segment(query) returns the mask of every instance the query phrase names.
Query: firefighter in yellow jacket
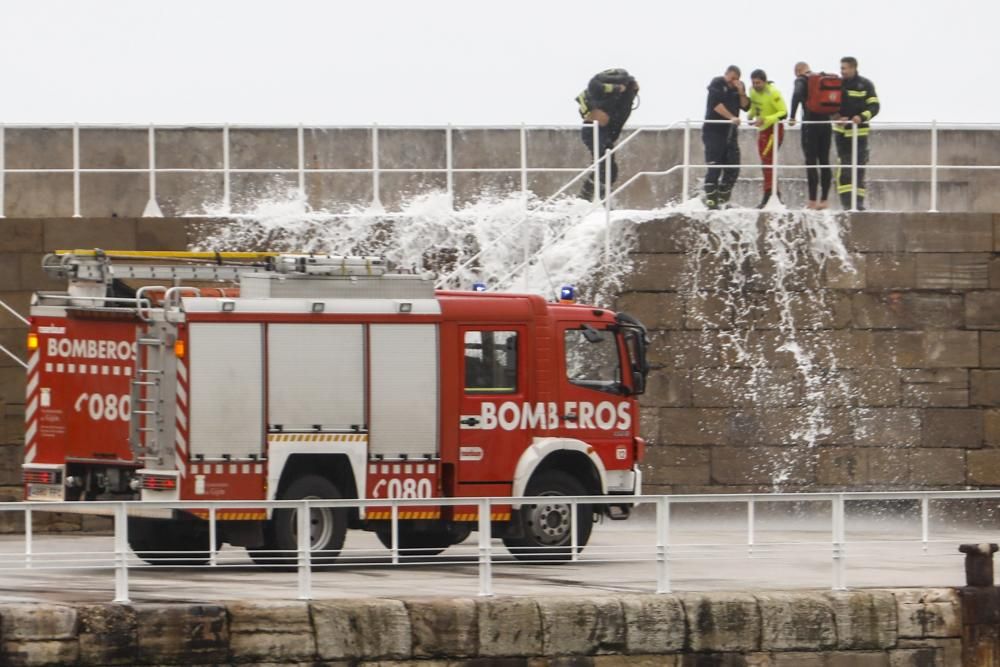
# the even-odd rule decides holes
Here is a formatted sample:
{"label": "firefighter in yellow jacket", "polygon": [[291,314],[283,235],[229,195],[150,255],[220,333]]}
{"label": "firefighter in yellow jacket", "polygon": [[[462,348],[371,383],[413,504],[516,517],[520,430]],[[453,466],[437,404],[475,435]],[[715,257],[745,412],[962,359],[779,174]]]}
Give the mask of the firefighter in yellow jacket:
{"label": "firefighter in yellow jacket", "polygon": [[[837,122],[833,128],[840,165],[837,174],[837,187],[842,209],[847,210],[852,209],[852,197],[855,186],[857,187],[857,210],[865,210],[865,167],[869,159],[868,137],[870,132],[869,121],[879,113],[880,103],[876,93],[874,84],[868,79],[859,75],[857,59],[851,57],[841,58],[842,94],[840,112],[834,117]],[[857,156],[853,151],[855,133],[857,137]],[[854,183],[854,166],[856,160],[857,184]]]}
{"label": "firefighter in yellow jacket", "polygon": [[783,141],[784,129],[780,122],[787,118],[788,112],[786,104],[779,90],[773,83],[768,81],[766,73],[761,69],[756,69],[751,74],[750,107],[749,118],[753,121],[753,125],[759,128],[757,146],[763,169],[763,199],[757,208],[763,208],[768,202],[772,194],[774,181],[772,165],[774,161],[774,153]]}

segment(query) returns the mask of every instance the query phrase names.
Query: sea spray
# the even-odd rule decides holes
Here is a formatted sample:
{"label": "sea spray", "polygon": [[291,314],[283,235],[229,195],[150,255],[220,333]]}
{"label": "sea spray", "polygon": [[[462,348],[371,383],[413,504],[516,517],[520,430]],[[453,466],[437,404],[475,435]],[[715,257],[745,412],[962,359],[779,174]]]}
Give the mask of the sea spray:
{"label": "sea spray", "polygon": [[[378,209],[360,208],[338,213],[314,209],[294,190],[260,201],[255,207],[226,223],[209,225],[195,247],[205,250],[262,249],[278,251],[382,256],[398,271],[431,271],[442,277],[442,287],[464,290],[481,281],[493,289],[541,294],[552,299],[563,284],[579,286],[582,300],[611,307],[629,267],[629,227],[621,221],[649,216],[651,212],[611,211],[610,222],[603,209],[573,197],[546,203],[516,195],[504,197],[484,197],[455,210],[445,192],[415,196],[397,213],[387,214]],[[221,209],[208,207],[208,215],[226,219]]]}

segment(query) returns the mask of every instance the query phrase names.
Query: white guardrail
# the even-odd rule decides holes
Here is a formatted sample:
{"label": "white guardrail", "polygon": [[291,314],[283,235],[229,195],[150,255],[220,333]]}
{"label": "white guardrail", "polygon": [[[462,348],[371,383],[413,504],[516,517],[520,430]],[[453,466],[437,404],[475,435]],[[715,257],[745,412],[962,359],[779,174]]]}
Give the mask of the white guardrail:
{"label": "white guardrail", "polygon": [[[368,174],[372,183],[372,208],[381,210],[380,181],[383,174],[436,174],[445,176],[447,194],[453,197],[455,174],[519,174],[520,192],[527,199],[530,193],[529,176],[541,173],[577,173],[575,180],[591,172],[597,181],[604,180],[610,173],[602,175],[596,128],[592,164],[581,173],[581,167],[535,167],[528,164],[529,137],[532,131],[554,131],[580,132],[580,125],[438,126],[378,126],[232,125],[40,125],[0,124],[0,217],[4,216],[5,174],[72,174],[73,217],[81,217],[81,174],[149,174],[149,197],[143,217],[157,217],[161,215],[157,197],[157,177],[161,174],[222,174],[222,211],[231,212],[232,176],[238,174],[293,175],[297,177],[297,188],[304,197],[308,195],[307,174]],[[944,170],[999,170],[1000,165],[969,165],[942,163],[939,158],[939,132],[947,130],[999,130],[1000,125],[983,123],[905,122],[886,122],[875,120],[872,132],[892,129],[930,132],[928,161],[915,164],[869,164],[864,167],[871,170],[915,170],[927,173],[930,184],[930,211],[937,211],[939,173]],[[72,130],[71,168],[7,167],[4,150],[6,129],[17,130]],[[141,130],[147,133],[147,166],[132,168],[94,168],[81,166],[80,130]],[[264,168],[234,167],[231,160],[232,144],[230,133],[236,130],[284,130],[296,132],[296,166],[287,168],[269,167]],[[357,168],[320,168],[307,165],[305,131],[366,130],[369,134],[370,166]],[[157,164],[157,131],[212,130],[220,132],[222,163],[220,167],[162,167]],[[515,131],[519,133],[518,167],[455,167],[454,132],[485,130]],[[379,143],[380,131],[413,130],[444,132],[445,142],[445,164],[425,167],[382,167]],[[692,134],[706,122],[730,122],[718,121],[685,120],[668,124],[636,127],[610,154],[615,154],[637,137],[657,131],[684,130],[682,161],[666,170],[640,170],[614,193],[619,193],[638,178],[682,173],[681,197],[685,202],[691,194],[691,170],[708,168],[692,158]],[[781,164],[781,146],[774,150],[774,174],[777,182],[782,170],[803,170],[803,165]],[[754,156],[745,156],[743,167],[756,166]],[[794,127],[782,120],[787,131],[802,127],[801,121]],[[744,123],[740,130],[756,132],[756,128]],[[599,188],[595,188],[595,202],[599,201]]]}
{"label": "white guardrail", "polygon": [[[650,577],[649,588],[659,593],[671,592],[671,564],[683,561],[794,558],[797,565],[809,555],[829,558],[832,590],[846,589],[848,559],[861,557],[867,547],[888,545],[895,556],[907,549],[920,556],[956,556],[958,543],[983,541],[1000,527],[1000,516],[991,515],[1000,507],[1000,491],[788,493],[754,494],[558,497],[558,502],[570,506],[631,503],[653,509],[646,517],[629,519],[641,526],[639,541],[618,540],[577,550],[577,511],[571,511],[570,542],[539,557],[540,549],[532,548],[533,560],[521,563],[491,537],[491,511],[492,507],[554,502],[554,497],[433,498],[425,499],[169,502],[100,501],[0,503],[0,513],[19,513],[24,517],[23,552],[0,551],[0,573],[18,571],[18,581],[39,588],[30,573],[51,570],[83,572],[114,571],[114,601],[129,602],[129,573],[153,570],[212,571],[280,570],[297,572],[297,598],[313,599],[313,574],[336,577],[336,571],[374,565],[395,566],[408,563],[449,568],[448,577],[462,576],[456,565],[476,565],[479,595],[493,596],[493,566],[517,568],[532,564],[570,562],[585,567],[606,563],[624,563],[632,574],[640,563],[652,564],[656,574]],[[279,565],[252,565],[243,553],[217,550],[217,512],[233,507],[296,509],[298,545],[294,552],[258,552]],[[205,565],[187,565],[177,552],[143,552],[166,564],[148,565],[129,549],[128,517],[172,510],[208,512],[209,552],[194,552]],[[332,563],[324,562],[323,553],[310,550],[310,523],[313,512],[327,508],[387,507],[391,507],[391,544],[388,557],[370,549],[340,549]],[[477,536],[438,556],[408,555],[409,549],[399,548],[398,515],[401,507],[475,505],[478,517]],[[113,516],[113,548],[103,551],[39,550],[40,541],[33,530],[33,516],[40,512],[96,513]],[[898,518],[915,523],[912,537],[901,539],[859,539],[849,536],[850,506],[892,502],[908,504],[916,511],[900,512]],[[671,511],[705,505],[706,536],[721,537],[711,523],[722,505],[741,506],[745,541],[673,542],[676,520]],[[761,507],[790,504],[820,508],[816,525],[830,527],[826,532],[809,531],[814,539],[759,539]],[[963,529],[949,512],[943,514],[949,535],[931,535],[932,504],[946,501],[973,503],[962,508],[966,515],[990,514],[988,525]],[[803,535],[793,527],[786,535]],[[5,545],[19,537],[7,535]],[[400,588],[407,587],[406,579],[400,579]],[[84,539],[78,534],[64,539]]]}

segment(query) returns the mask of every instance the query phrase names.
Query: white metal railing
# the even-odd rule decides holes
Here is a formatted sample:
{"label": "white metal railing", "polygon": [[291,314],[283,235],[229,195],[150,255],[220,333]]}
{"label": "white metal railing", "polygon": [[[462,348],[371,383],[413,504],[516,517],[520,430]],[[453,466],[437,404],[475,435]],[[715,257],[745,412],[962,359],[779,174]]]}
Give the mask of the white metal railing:
{"label": "white metal railing", "polygon": [[[20,571],[19,581],[29,581],[32,571],[114,571],[115,602],[129,601],[129,572],[185,565],[186,558],[160,552],[143,552],[166,565],[146,565],[129,549],[128,520],[130,513],[184,510],[207,512],[209,525],[208,554],[196,552],[207,571],[275,568],[295,571],[299,599],[312,599],[315,562],[325,555],[310,548],[310,509],[391,507],[389,557],[378,563],[390,567],[405,563],[450,567],[449,576],[461,576],[456,564],[476,565],[479,595],[493,595],[493,566],[516,567],[518,562],[499,550],[491,536],[491,510],[496,507],[555,501],[552,496],[539,497],[443,498],[382,500],[350,500],[131,502],[125,501],[0,503],[0,511],[24,515],[23,552],[0,551],[0,572]],[[973,512],[983,513],[982,502],[1000,503],[1000,491],[793,493],[668,496],[559,496],[558,501],[572,506],[629,503],[654,507],[653,525],[645,527],[641,543],[593,545],[579,552],[577,512],[572,510],[569,544],[553,548],[548,562],[573,561],[577,567],[607,563],[653,564],[650,588],[661,593],[672,591],[672,563],[688,560],[721,559],[763,559],[792,556],[825,555],[830,561],[832,590],[846,589],[848,559],[861,557],[866,546],[892,544],[894,554],[908,546],[919,556],[955,555],[960,542],[983,541],[982,531],[957,532],[952,524],[950,538],[932,536],[930,504],[943,501],[969,501]],[[246,507],[297,510],[297,549],[286,552],[264,552],[280,564],[252,566],[246,559],[222,554],[216,547],[218,511]],[[400,508],[458,505],[477,507],[476,544],[458,546],[459,554],[411,557],[399,544]],[[33,527],[33,514],[56,511],[113,515],[113,548],[108,551],[41,551]],[[672,510],[699,505],[717,507],[721,504],[744,506],[745,538],[742,545],[731,542],[674,543]],[[917,504],[919,523],[912,540],[852,539],[848,529],[851,503],[902,501]],[[770,503],[783,504],[794,503],[825,506],[830,526],[825,539],[769,541],[758,539],[758,509]],[[340,549],[333,564],[323,561],[322,570],[372,565],[372,551]],[[1000,517],[992,517],[991,532]],[[946,550],[931,553],[931,546]]]}
{"label": "white metal railing", "polygon": [[[210,125],[177,126],[165,125],[0,125],[0,218],[4,215],[6,174],[72,174],[72,216],[81,217],[81,174],[147,174],[149,198],[143,214],[146,218],[161,216],[156,179],[163,174],[213,174],[222,176],[222,208],[225,215],[232,215],[232,176],[240,174],[263,174],[294,177],[297,189],[303,197],[308,195],[308,174],[365,174],[370,175],[373,195],[370,204],[374,210],[382,210],[381,181],[385,174],[432,174],[444,176],[448,199],[454,199],[456,174],[509,174],[518,176],[520,192],[527,202],[530,194],[530,176],[536,174],[580,174],[582,168],[595,177],[594,202],[599,200],[599,182],[608,178],[602,171],[595,129],[594,151],[588,166],[571,167],[529,166],[530,132],[540,130],[580,133],[580,126],[541,125],[412,127],[392,126]],[[929,211],[937,210],[940,171],[1000,170],[1000,165],[943,164],[940,160],[940,131],[969,130],[999,130],[1000,125],[982,123],[890,122],[875,120],[875,130],[927,131],[930,136],[928,161],[914,164],[869,164],[864,167],[871,170],[914,170],[928,174],[930,194]],[[67,129],[71,131],[70,168],[8,167],[4,150],[6,129],[28,130]],[[147,163],[145,167],[95,168],[82,166],[80,138],[81,130],[145,130]],[[231,133],[235,130],[294,130],[296,139],[295,165],[286,167],[233,167],[231,156],[232,142]],[[307,166],[305,131],[336,130],[359,129],[369,132],[369,166],[356,168],[318,167]],[[216,130],[220,131],[221,167],[162,167],[157,164],[157,132],[184,130]],[[437,131],[444,133],[445,153],[443,165],[402,167],[386,167],[381,164],[380,131],[403,130]],[[454,132],[502,130],[519,133],[517,155],[507,167],[456,167]],[[633,138],[656,131],[683,130],[682,161],[666,170],[639,169],[634,177],[665,175],[680,171],[682,175],[681,196],[686,200],[691,191],[691,169],[707,168],[692,159],[691,133],[707,121],[687,120],[664,125],[638,127],[609,154],[616,155]],[[802,165],[780,165],[780,145],[775,151],[773,168],[776,181],[780,170],[803,169]],[[754,160],[747,155],[742,166],[754,166]],[[856,175],[857,165],[850,165]]]}

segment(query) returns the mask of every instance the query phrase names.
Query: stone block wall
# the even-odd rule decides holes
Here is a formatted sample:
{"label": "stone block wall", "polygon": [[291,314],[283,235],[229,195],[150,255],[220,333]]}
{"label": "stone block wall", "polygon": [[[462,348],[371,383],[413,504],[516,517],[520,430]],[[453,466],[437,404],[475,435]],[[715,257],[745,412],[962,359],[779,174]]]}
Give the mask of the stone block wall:
{"label": "stone block wall", "polygon": [[[634,265],[618,304],[651,327],[653,369],[648,393],[643,397],[643,431],[649,439],[645,491],[650,493],[731,492],[787,490],[918,488],[934,489],[1000,487],[1000,216],[985,214],[911,214],[867,213],[817,227],[803,217],[783,218],[743,212],[729,219],[676,217],[637,225]],[[842,228],[846,260],[817,261],[807,253],[813,233]],[[795,269],[776,277],[776,251],[793,246]],[[747,234],[720,251],[720,239],[740,228]],[[778,233],[789,234],[783,245],[771,242]],[[759,257],[746,252],[756,242]],[[795,321],[796,332],[788,332],[787,321]]]}
{"label": "stone block wall", "polygon": [[[987,214],[906,214],[864,213],[842,222],[853,271],[834,258],[821,266],[808,257],[782,279],[786,294],[775,291],[775,259],[766,254],[741,266],[704,248],[706,219],[676,217],[637,224],[632,267],[618,305],[640,317],[651,328],[653,372],[643,403],[643,433],[649,441],[645,487],[648,493],[674,492],[913,488],[936,489],[1000,486],[1000,217]],[[62,248],[183,249],[218,224],[179,219],[0,219],[0,299],[26,314],[31,291],[65,287],[47,282],[39,267],[43,253]],[[0,439],[0,498],[19,499],[24,385],[24,371],[5,357],[0,357],[0,405],[4,426]],[[25,326],[0,310],[0,342],[24,359]],[[808,354],[816,372],[804,376],[781,327],[783,317],[797,318],[797,344]],[[734,221],[745,226],[747,216],[759,232],[829,229],[802,227],[802,217],[774,227],[745,210]],[[80,527],[80,517],[59,518],[58,526]],[[18,528],[0,516],[0,531]],[[752,355],[741,359],[735,339]]]}
{"label": "stone block wall", "polygon": [[91,604],[0,604],[0,662],[6,665],[169,665],[216,664],[335,665],[345,667],[791,667],[971,667],[975,662],[963,662],[963,607],[957,591],[946,589],[899,589],[840,592],[779,592],[664,595],[645,594],[576,597],[448,599],[369,599],[314,601],[269,601],[187,604],[141,603],[125,605]]}

